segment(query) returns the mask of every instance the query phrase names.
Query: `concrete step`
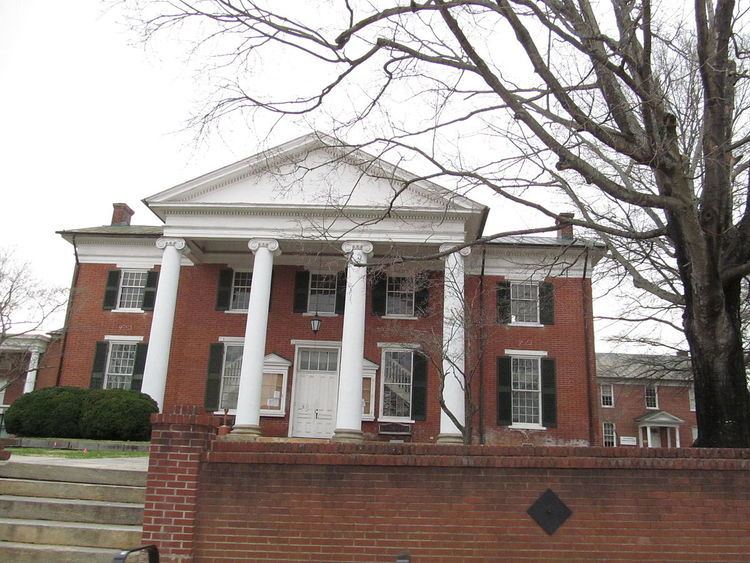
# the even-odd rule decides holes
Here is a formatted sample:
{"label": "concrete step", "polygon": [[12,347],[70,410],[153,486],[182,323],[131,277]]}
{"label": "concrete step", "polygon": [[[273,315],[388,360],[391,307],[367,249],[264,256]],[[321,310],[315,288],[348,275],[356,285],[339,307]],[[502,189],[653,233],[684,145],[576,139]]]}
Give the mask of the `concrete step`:
{"label": "concrete step", "polygon": [[145,487],[147,473],[142,471],[111,469],[102,470],[102,468],[58,465],[50,465],[18,462],[0,463],[0,478],[24,479],[78,483],[114,485]]}
{"label": "concrete step", "polygon": [[114,556],[118,554],[119,550],[44,544],[32,544],[0,541],[0,561],[19,563],[35,562],[76,563],[111,563]]}
{"label": "concrete step", "polygon": [[138,526],[112,525],[84,522],[68,522],[44,520],[0,518],[0,541],[37,544],[50,544],[120,549],[136,546],[140,544],[142,528]]}
{"label": "concrete step", "polygon": [[107,524],[142,525],[143,510],[144,506],[140,504],[105,501],[70,499],[48,499],[26,496],[0,495],[0,514],[7,518],[69,521],[76,522],[94,522]]}
{"label": "concrete step", "polygon": [[143,504],[145,495],[145,489],[141,487],[118,485],[102,485],[82,483],[66,483],[62,482],[6,478],[0,480],[0,495],[4,495],[91,500],[138,503]]}

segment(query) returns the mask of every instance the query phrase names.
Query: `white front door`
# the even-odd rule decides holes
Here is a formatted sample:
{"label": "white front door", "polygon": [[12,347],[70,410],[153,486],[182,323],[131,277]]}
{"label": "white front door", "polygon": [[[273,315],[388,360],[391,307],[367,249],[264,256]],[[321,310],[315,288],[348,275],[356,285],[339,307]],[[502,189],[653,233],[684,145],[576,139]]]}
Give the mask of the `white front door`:
{"label": "white front door", "polygon": [[659,427],[650,427],[651,435],[651,447],[658,448],[662,447],[661,444],[661,432]]}
{"label": "white front door", "polygon": [[293,420],[292,436],[297,437],[331,438],[334,432],[338,386],[338,349],[330,348],[300,348],[298,351]]}

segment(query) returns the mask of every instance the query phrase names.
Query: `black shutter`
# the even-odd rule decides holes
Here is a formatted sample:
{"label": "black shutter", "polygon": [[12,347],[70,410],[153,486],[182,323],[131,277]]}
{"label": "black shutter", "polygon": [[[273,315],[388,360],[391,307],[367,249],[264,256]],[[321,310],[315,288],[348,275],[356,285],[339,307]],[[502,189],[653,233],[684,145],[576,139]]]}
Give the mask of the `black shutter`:
{"label": "black shutter", "polygon": [[302,271],[297,271],[295,275],[295,285],[294,292],[293,311],[296,313],[304,313],[308,311],[308,298],[310,278],[310,273],[304,270]]}
{"label": "black shutter", "polygon": [[512,424],[512,406],[511,383],[511,357],[499,357],[497,361],[497,419],[498,425],[505,426]]}
{"label": "black shutter", "polygon": [[346,286],[347,282],[346,271],[337,273],[336,297],[335,308],[335,314],[344,314],[346,292]]}
{"label": "black shutter", "polygon": [[423,272],[418,275],[415,280],[415,303],[414,307],[416,316],[423,317],[427,316],[429,303],[429,286],[430,280],[427,272]]}
{"label": "black shutter", "polygon": [[144,371],[146,359],[148,344],[142,343],[138,343],[136,347],[136,354],[133,373],[131,383],[131,390],[140,391],[141,389]]}
{"label": "black shutter", "polygon": [[155,270],[148,271],[142,303],[142,309],[148,311],[154,310],[154,308],[159,276],[159,272]]}
{"label": "black shutter", "polygon": [[539,300],[540,322],[545,325],[551,325],[555,323],[554,304],[554,288],[552,283],[546,282],[540,284],[539,289]]}
{"label": "black shutter", "polygon": [[375,273],[373,277],[372,286],[372,314],[378,316],[384,316],[386,312],[386,302],[387,280],[387,276],[381,273]]}
{"label": "black shutter", "polygon": [[497,284],[497,322],[503,324],[507,324],[511,322],[511,284],[507,281],[502,281]]}
{"label": "black shutter", "polygon": [[117,308],[117,299],[119,291],[121,272],[120,270],[110,270],[108,273],[104,298],[103,309],[110,310]]}
{"label": "black shutter", "polygon": [[204,399],[204,405],[207,410],[214,411],[219,410],[221,383],[221,379],[225,348],[223,343],[215,343],[210,345],[210,349],[207,380]]}
{"label": "black shutter", "polygon": [[216,310],[224,311],[229,310],[230,306],[233,281],[233,277],[234,273],[232,269],[222,269],[219,273],[219,278],[216,303]]}
{"label": "black shutter", "polygon": [[109,347],[109,343],[106,341],[100,341],[96,343],[94,360],[90,384],[90,388],[95,389],[101,389],[103,386],[104,375]]}
{"label": "black shutter", "polygon": [[427,384],[427,360],[426,356],[419,352],[413,352],[412,392],[412,400],[411,411],[412,419],[416,421],[422,421],[426,420]]}
{"label": "black shutter", "polygon": [[556,379],[555,360],[550,358],[541,358],[542,404],[542,425],[549,428],[553,428],[557,426],[556,413]]}

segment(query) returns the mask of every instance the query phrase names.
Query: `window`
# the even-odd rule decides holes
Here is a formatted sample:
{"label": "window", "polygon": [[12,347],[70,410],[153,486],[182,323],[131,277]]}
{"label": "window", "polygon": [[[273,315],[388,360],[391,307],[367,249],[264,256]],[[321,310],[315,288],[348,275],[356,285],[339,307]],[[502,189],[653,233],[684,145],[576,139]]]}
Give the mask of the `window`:
{"label": "window", "polygon": [[[286,377],[288,370],[289,362],[275,355],[271,354],[265,358],[260,401],[260,414],[267,416],[284,416],[285,404]],[[219,382],[218,405],[206,406],[214,410],[235,410],[237,406],[243,351],[243,345],[239,343],[227,343],[219,346],[219,351],[223,352],[223,362],[221,366],[221,376]]]}
{"label": "window", "polygon": [[614,407],[613,384],[602,384],[600,387],[601,401],[601,405],[604,407]]}
{"label": "window", "polygon": [[148,345],[142,342],[142,337],[130,336],[105,336],[105,340],[96,343],[93,367],[90,384],[90,388],[123,389],[140,390],[142,382]]}
{"label": "window", "polygon": [[326,349],[304,348],[299,351],[299,369],[306,371],[315,371],[336,372],[338,369],[338,349]]}
{"label": "window", "polygon": [[427,360],[423,354],[410,348],[383,349],[381,365],[381,383],[380,420],[385,421],[409,422],[420,420],[426,420]]}
{"label": "window", "polygon": [[415,289],[414,279],[409,277],[393,277],[389,276],[387,279],[386,300],[386,316],[414,317]]}
{"label": "window", "polygon": [[249,303],[252,277],[252,272],[234,271],[233,274],[231,298],[230,310],[241,311],[247,311]]}
{"label": "window", "polygon": [[118,309],[140,309],[142,305],[143,301],[148,273],[146,271],[126,270],[122,272],[119,297],[118,298]]}
{"label": "window", "polygon": [[695,394],[695,390],[693,385],[691,384],[689,387],[688,391],[689,405],[689,409],[694,412],[696,409]]}
{"label": "window", "polygon": [[511,321],[514,323],[539,323],[539,286],[535,283],[516,283],[514,281],[511,285]]}
{"label": "window", "polygon": [[310,281],[308,303],[308,312],[321,313],[336,313],[336,303],[337,275],[333,274],[319,274],[311,273],[309,276]]}
{"label": "window", "polygon": [[511,362],[512,424],[524,424],[541,425],[541,392],[539,358],[526,358],[512,357]]}
{"label": "window", "polygon": [[698,438],[698,428],[697,426],[693,426],[692,428],[691,426],[691,433],[692,441],[695,442]]}
{"label": "window", "polygon": [[112,270],[108,273],[103,306],[104,310],[112,310],[129,312],[149,310],[153,310],[158,280],[158,272],[143,270],[131,269],[127,270]]}
{"label": "window", "polygon": [[616,447],[616,438],[615,427],[614,423],[610,422],[603,422],[603,443],[604,447]]}
{"label": "window", "polygon": [[650,384],[645,386],[645,404],[646,408],[650,409],[654,409],[658,408],[658,398],[657,385]]}

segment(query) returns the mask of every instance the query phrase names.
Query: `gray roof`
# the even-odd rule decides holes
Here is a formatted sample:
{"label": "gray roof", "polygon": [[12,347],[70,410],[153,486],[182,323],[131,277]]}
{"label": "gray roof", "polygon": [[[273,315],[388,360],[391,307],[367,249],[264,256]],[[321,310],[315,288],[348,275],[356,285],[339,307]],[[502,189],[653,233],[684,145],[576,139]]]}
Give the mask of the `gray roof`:
{"label": "gray roof", "polygon": [[105,225],[103,226],[94,227],[56,231],[66,239],[74,235],[116,236],[136,236],[157,237],[163,234],[163,226],[133,225]]}
{"label": "gray roof", "polygon": [[631,354],[613,353],[596,353],[597,373],[598,378],[633,380],[637,379],[659,381],[657,380],[692,381],[692,374],[690,358],[686,356],[667,355]]}
{"label": "gray roof", "polygon": [[522,236],[509,236],[496,239],[489,242],[492,245],[508,245],[547,246],[553,246],[555,247],[564,246],[599,248],[605,248],[606,245],[602,242],[597,240],[577,237],[571,238],[562,238],[555,236],[541,236],[526,235]]}

